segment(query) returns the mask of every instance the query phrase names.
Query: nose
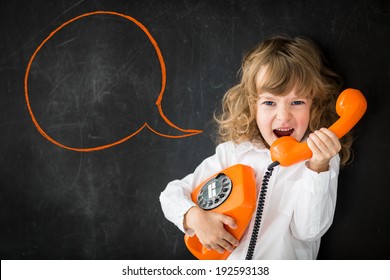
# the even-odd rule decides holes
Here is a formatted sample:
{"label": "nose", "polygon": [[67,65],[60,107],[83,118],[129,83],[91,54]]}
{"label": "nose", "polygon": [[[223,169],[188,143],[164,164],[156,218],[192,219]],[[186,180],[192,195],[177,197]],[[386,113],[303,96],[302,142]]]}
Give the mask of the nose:
{"label": "nose", "polygon": [[291,116],[291,114],[290,109],[286,106],[279,106],[277,110],[277,114],[276,116],[278,121],[284,122],[290,120]]}

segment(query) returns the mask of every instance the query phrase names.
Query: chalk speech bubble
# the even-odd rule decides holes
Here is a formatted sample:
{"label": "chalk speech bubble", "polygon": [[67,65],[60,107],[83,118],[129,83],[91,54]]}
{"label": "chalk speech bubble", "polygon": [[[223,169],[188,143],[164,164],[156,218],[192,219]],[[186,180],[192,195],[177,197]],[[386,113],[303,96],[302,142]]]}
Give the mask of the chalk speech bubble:
{"label": "chalk speech bubble", "polygon": [[[170,138],[182,138],[196,135],[203,132],[202,130],[188,129],[180,128],[168,119],[163,112],[161,105],[166,85],[166,66],[160,49],[157,43],[146,27],[136,19],[127,15],[116,12],[108,11],[97,11],[83,14],[69,20],[57,28],[45,39],[42,42],[37,48],[31,57],[27,66],[24,81],[25,98],[30,116],[35,126],[42,136],[52,143],[62,148],[79,152],[88,152],[106,149],[122,143],[133,137],[142,131],[145,127],[154,133],[160,136]],[[133,23],[141,29],[148,38],[154,49],[157,55],[161,71],[161,87],[158,98],[155,103],[158,109],[159,114],[166,124],[184,134],[178,135],[170,135],[159,132],[153,128],[146,122],[133,133],[117,141],[107,144],[99,146],[84,148],[73,147],[63,144],[49,136],[37,121],[32,109],[30,102],[28,86],[28,82],[31,66],[36,56],[43,46],[60,30],[74,21],[93,15],[111,15],[121,17]]]}

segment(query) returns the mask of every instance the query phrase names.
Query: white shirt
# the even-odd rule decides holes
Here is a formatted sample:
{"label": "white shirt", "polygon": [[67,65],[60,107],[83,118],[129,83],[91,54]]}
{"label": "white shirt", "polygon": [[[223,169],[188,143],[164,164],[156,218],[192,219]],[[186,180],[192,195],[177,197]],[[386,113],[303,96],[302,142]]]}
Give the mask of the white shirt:
{"label": "white shirt", "polygon": [[[337,155],[330,160],[329,171],[318,173],[307,168],[305,161],[288,167],[277,166],[274,170],[268,185],[268,189],[256,248],[252,259],[316,259],[318,254],[321,236],[326,232],[332,223],[335,210],[340,157]],[[272,163],[268,149],[259,147],[250,142],[244,142],[237,145],[230,141],[217,146],[215,154],[202,162],[193,173],[180,180],[170,182],[160,196],[160,200],[165,217],[172,222],[182,231],[192,236],[193,232],[185,232],[183,225],[184,214],[191,208],[196,205],[191,199],[191,192],[206,179],[224,169],[236,164],[242,164],[250,166],[255,170],[257,193],[261,185],[266,168]],[[255,212],[250,224],[235,250],[230,254],[229,259],[245,259],[253,227]]]}

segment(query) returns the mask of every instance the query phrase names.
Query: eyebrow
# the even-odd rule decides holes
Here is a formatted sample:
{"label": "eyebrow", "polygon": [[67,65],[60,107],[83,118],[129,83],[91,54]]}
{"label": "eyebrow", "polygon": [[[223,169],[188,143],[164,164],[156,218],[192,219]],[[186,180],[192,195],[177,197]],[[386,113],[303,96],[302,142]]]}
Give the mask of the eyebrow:
{"label": "eyebrow", "polygon": [[277,96],[273,94],[269,93],[261,93],[260,95],[259,93],[259,98],[270,98],[268,99],[273,98],[277,98]]}
{"label": "eyebrow", "polygon": [[260,100],[270,100],[274,101],[279,99],[278,96],[277,96],[270,94],[260,94],[258,98]]}
{"label": "eyebrow", "polygon": [[[261,95],[260,93],[258,99],[271,100],[275,100],[280,99],[278,98],[282,96],[280,96],[274,95],[270,93],[262,93]],[[311,98],[309,97],[300,96],[296,96],[290,99],[293,101],[298,100],[308,100]]]}

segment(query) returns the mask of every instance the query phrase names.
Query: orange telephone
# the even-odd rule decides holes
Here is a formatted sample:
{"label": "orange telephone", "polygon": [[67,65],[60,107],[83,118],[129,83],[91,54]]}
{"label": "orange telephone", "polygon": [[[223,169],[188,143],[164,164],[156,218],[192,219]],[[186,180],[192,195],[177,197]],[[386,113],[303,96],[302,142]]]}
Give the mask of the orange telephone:
{"label": "orange telephone", "polygon": [[[234,218],[238,227],[234,230],[227,228],[239,241],[250,221],[256,205],[256,186],[254,170],[251,167],[242,165],[235,165],[220,172],[208,179],[197,187],[192,193],[192,200],[195,202],[203,209],[225,214]],[[270,150],[273,162],[267,169],[260,192],[259,199],[254,228],[247,255],[247,259],[251,259],[256,243],[257,236],[260,225],[263,205],[266,194],[268,181],[272,174],[272,170],[276,165],[289,166],[311,157],[312,153],[305,142],[300,143],[290,136],[286,136],[278,139],[271,145]],[[336,112],[340,117],[329,129],[336,134],[338,138],[343,137],[361,118],[364,114],[367,108],[367,103],[365,98],[359,90],[353,89],[346,89],[339,96],[336,103]],[[227,251],[221,255],[217,251],[205,249],[196,236],[189,236],[185,235],[185,244],[192,254],[199,259],[226,259],[231,253]]]}

